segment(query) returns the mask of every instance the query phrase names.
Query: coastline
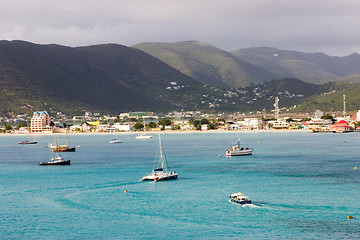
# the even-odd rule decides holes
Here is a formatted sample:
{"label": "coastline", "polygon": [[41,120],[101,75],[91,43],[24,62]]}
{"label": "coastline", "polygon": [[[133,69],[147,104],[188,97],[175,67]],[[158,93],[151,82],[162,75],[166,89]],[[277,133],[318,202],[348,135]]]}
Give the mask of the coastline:
{"label": "coastline", "polygon": [[[201,134],[212,133],[253,133],[274,132],[278,133],[287,132],[285,133],[292,132],[305,132],[312,133],[312,131],[310,130],[290,130],[286,129],[286,130],[283,129],[279,130],[275,129],[267,130],[261,129],[259,130],[206,130],[208,131],[193,130],[179,131],[175,130],[153,131],[147,131],[146,133],[151,135],[160,133],[167,134],[173,133],[176,134],[184,134],[197,133]],[[129,132],[68,132],[69,135],[124,135],[135,135],[141,133],[145,133],[142,131],[133,131]],[[63,135],[66,133],[1,133],[0,136],[23,136],[31,134],[30,135],[36,136],[57,135]]]}

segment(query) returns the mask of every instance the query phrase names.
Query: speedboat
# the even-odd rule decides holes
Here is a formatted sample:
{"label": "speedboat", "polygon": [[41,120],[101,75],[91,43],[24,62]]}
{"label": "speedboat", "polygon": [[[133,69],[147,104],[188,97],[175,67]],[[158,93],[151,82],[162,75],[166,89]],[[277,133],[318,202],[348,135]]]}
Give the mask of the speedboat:
{"label": "speedboat", "polygon": [[230,200],[228,201],[233,202],[234,202],[234,203],[243,205],[244,204],[251,204],[251,202],[250,198],[244,195],[240,192],[236,193],[234,193],[230,195]]}
{"label": "speedboat", "polygon": [[70,160],[65,160],[62,156],[58,155],[58,156],[54,158],[53,156],[50,161],[46,162],[42,162],[37,165],[40,165],[42,166],[47,165],[70,165]]}
{"label": "speedboat", "polygon": [[112,139],[108,142],[112,144],[115,143],[122,143],[122,141],[116,138]]}
{"label": "speedboat", "polygon": [[226,156],[239,156],[248,155],[252,155],[253,149],[251,148],[245,147],[247,148],[241,147],[240,146],[240,140],[238,137],[238,141],[237,144],[233,146],[229,149],[227,149],[226,154]]}

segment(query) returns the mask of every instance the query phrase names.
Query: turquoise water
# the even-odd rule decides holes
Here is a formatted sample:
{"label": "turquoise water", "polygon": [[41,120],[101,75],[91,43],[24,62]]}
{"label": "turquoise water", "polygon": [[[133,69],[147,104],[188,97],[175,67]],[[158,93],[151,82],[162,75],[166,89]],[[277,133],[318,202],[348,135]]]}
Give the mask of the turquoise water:
{"label": "turquoise water", "polygon": [[[37,166],[37,163],[48,160],[52,155],[46,146],[54,140],[54,136],[38,136],[38,145],[19,145],[22,136],[0,136],[0,239],[214,239],[360,239],[360,133],[334,134],[316,134],[299,132],[265,133],[240,133],[243,146],[254,148],[254,155],[228,158],[224,156],[226,149],[236,142],[238,133],[207,133],[163,134],[162,139],[169,165],[179,174],[179,179],[165,182],[138,182],[139,178],[151,172],[158,145],[156,134],[152,140],[136,140],[133,134],[121,135],[122,144],[109,144],[110,135],[71,135],[69,139],[72,145],[82,145],[76,152],[62,154],[66,159],[71,158],[71,166]],[[242,206],[228,203],[229,194],[240,191],[253,199],[253,204]],[[351,214],[354,219],[346,219]]]}

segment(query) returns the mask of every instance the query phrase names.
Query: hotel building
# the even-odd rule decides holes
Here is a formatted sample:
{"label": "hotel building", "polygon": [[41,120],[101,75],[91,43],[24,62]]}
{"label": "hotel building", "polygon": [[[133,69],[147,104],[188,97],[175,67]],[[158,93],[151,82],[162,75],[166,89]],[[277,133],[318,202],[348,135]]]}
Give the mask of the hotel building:
{"label": "hotel building", "polygon": [[42,111],[38,112],[34,112],[34,113],[31,119],[31,132],[36,133],[41,133],[51,131],[50,126],[50,118],[49,114],[45,111]]}

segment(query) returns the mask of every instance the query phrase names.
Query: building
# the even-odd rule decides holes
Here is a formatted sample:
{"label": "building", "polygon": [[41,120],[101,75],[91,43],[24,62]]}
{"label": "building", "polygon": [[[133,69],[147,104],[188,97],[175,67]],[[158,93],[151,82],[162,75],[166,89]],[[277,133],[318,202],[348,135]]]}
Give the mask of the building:
{"label": "building", "polygon": [[334,124],[330,125],[330,131],[333,132],[339,133],[344,132],[348,132],[353,130],[353,128],[344,120],[342,120]]}
{"label": "building", "polygon": [[49,132],[51,131],[50,124],[50,118],[49,114],[45,111],[40,111],[38,112],[34,112],[34,113],[31,119],[31,132],[36,133],[40,133]]}
{"label": "building", "polygon": [[261,119],[253,118],[245,118],[244,120],[240,121],[237,122],[239,126],[239,129],[246,130],[258,130],[263,128],[263,121]]}

